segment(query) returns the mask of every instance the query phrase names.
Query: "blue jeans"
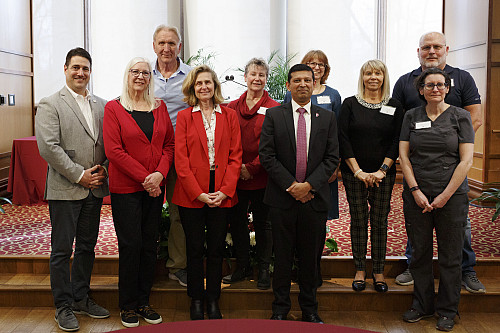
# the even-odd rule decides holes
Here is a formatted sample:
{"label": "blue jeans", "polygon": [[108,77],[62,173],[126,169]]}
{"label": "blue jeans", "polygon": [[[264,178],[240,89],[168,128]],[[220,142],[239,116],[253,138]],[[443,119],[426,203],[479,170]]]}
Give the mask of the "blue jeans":
{"label": "blue jeans", "polygon": [[[464,243],[462,253],[463,253],[462,262],[462,274],[471,273],[475,274],[474,267],[476,263],[476,256],[471,246],[471,223],[470,218],[467,217],[467,222],[465,228],[465,232]],[[409,266],[411,259],[412,247],[409,238],[408,238],[406,250],[405,255],[407,258],[407,262]]]}

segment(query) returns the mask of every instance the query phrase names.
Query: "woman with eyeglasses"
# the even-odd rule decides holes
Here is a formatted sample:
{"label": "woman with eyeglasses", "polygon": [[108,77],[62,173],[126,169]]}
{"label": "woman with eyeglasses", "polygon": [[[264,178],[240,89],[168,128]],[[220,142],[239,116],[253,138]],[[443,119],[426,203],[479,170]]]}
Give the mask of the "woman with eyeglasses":
{"label": "woman with eyeglasses", "polygon": [[370,237],[371,241],[372,275],[374,289],[378,292],[386,292],[388,287],[384,277],[384,270],[387,240],[387,218],[390,211],[391,196],[396,176],[395,162],[398,156],[398,142],[404,111],[402,105],[390,96],[389,74],[386,66],[381,60],[369,60],[362,65],[359,75],[357,95],[344,99],[339,119],[339,141],[341,161],[341,171],[350,213],[350,231],[353,257],[356,271],[352,287],[356,291],[363,291],[366,287],[366,261],[368,234],[368,220],[371,226]]}
{"label": "woman with eyeglasses", "polygon": [[[329,76],[331,69],[326,54],[320,50],[310,50],[303,58],[301,63],[307,65],[313,69],[314,75],[314,83],[313,94],[311,97],[311,104],[319,106],[335,113],[337,120],[340,114],[341,104],[341,97],[338,91],[325,84]],[[339,219],[339,209],[337,169],[328,180],[330,188],[330,201],[327,219]],[[318,261],[319,275],[318,286],[322,285],[321,271],[320,264],[324,246],[323,246],[318,254]],[[291,94],[289,90],[285,96],[284,103],[291,102]],[[326,239],[326,228],[323,235]]]}
{"label": "woman with eyeglasses", "polygon": [[135,327],[139,325],[138,317],[143,317],[147,323],[157,324],[162,322],[162,317],[150,307],[149,298],[154,279],[157,251],[157,244],[162,206],[164,199],[164,180],[172,164],[174,155],[174,131],[164,102],[154,97],[154,82],[151,78],[151,65],[146,59],[137,57],[132,59],[128,64],[125,71],[122,93],[120,97],[107,103],[105,107],[103,126],[104,143],[106,155],[109,161],[109,186],[111,194],[112,213],[119,246],[119,305],[121,312],[121,322],[126,327]]}
{"label": "woman with eyeglasses", "polygon": [[[436,329],[450,331],[453,327],[460,297],[462,250],[464,238],[464,225],[468,212],[468,187],[466,176],[472,165],[474,141],[474,132],[469,111],[445,103],[444,99],[450,89],[451,79],[447,73],[437,68],[431,68],[424,71],[415,81],[415,86],[421,99],[425,100],[426,105],[409,110],[405,114],[400,137],[399,149],[401,165],[404,177],[403,206],[407,233],[413,246],[411,263],[409,268],[414,280],[414,294],[412,306],[402,317],[406,322],[416,322],[425,317],[432,317],[435,311],[439,316]],[[432,264],[433,254],[433,229],[436,232],[440,278],[438,295],[435,303],[434,281]]]}

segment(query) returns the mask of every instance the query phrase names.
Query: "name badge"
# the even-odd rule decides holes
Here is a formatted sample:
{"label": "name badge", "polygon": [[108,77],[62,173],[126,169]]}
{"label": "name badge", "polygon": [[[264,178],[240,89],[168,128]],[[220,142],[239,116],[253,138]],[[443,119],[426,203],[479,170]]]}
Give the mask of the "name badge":
{"label": "name badge", "polygon": [[258,111],[257,110],[257,114],[260,114],[265,115],[266,113],[267,108],[265,107],[260,107]]}
{"label": "name badge", "polygon": [[317,99],[317,103],[320,104],[329,104],[331,103],[330,96],[325,95],[323,96],[318,96]]}
{"label": "name badge", "polygon": [[431,121],[422,121],[424,122],[419,122],[415,123],[415,129],[420,129],[431,128]]}
{"label": "name badge", "polygon": [[455,79],[451,78],[451,87],[454,87],[454,80]]}
{"label": "name badge", "polygon": [[385,114],[392,116],[394,116],[394,114],[396,109],[397,108],[385,105],[381,107],[380,113]]}

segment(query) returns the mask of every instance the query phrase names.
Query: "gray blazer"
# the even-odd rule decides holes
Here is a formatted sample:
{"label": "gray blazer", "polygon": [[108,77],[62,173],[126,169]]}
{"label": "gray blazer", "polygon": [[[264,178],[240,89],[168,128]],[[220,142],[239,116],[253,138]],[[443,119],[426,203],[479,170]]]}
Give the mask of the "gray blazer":
{"label": "gray blazer", "polygon": [[[96,96],[91,96],[90,102],[94,123],[95,135],[92,135],[83,114],[76,101],[65,86],[58,92],[41,100],[38,107],[35,119],[35,132],[40,155],[48,162],[48,169],[44,197],[48,200],[80,200],[86,198],[90,190],[76,183],[84,170],[99,164],[107,167],[108,162],[105,155],[103,140],[103,117],[106,101]],[[107,180],[104,184],[91,192],[97,197],[103,197],[109,194]]]}

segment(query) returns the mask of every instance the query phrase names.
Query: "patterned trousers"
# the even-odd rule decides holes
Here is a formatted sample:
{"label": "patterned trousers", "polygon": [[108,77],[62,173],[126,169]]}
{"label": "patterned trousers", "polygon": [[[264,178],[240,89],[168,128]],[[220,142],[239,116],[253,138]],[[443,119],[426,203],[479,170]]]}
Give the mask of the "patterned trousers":
{"label": "patterned trousers", "polygon": [[383,274],[384,268],[387,240],[387,218],[390,211],[390,203],[392,191],[395,181],[396,175],[387,175],[378,186],[370,187],[366,188],[364,183],[349,173],[342,174],[343,181],[346,191],[346,195],[349,205],[351,221],[350,225],[352,249],[355,265],[357,271],[366,271],[366,260],[368,233],[368,220],[370,220],[371,230],[371,248],[373,264],[373,274]]}

